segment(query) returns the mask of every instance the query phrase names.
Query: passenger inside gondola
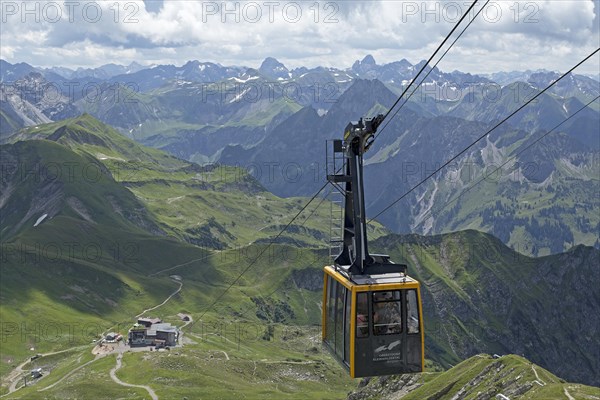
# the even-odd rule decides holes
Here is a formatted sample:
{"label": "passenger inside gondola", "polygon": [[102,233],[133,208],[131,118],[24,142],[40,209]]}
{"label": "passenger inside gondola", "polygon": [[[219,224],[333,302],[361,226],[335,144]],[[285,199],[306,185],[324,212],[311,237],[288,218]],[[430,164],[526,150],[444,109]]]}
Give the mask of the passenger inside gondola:
{"label": "passenger inside gondola", "polygon": [[384,335],[402,333],[401,303],[398,291],[392,292],[387,292],[373,293],[373,319],[374,327],[373,331],[375,335]]}

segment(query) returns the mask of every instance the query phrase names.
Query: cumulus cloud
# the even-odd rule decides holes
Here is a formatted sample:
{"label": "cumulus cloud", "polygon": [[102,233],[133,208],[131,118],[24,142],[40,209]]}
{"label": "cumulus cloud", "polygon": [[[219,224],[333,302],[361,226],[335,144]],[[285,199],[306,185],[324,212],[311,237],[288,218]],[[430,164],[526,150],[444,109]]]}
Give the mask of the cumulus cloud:
{"label": "cumulus cloud", "polygon": [[[380,63],[406,58],[414,62],[427,58],[469,6],[469,1],[398,1],[394,0],[333,2],[267,1],[232,2],[157,0],[90,1],[86,0],[59,1],[43,0],[27,2],[2,0],[0,10],[2,20],[0,56],[12,62],[22,61],[41,66],[95,66],[110,62],[170,63],[180,65],[191,58],[230,64],[256,66],[267,56],[274,56],[292,67],[321,65],[345,67],[368,53],[373,54]],[[598,46],[598,0],[579,0],[576,7],[569,1],[542,0],[538,1],[491,1],[439,67],[449,70],[456,69],[472,72],[540,68],[566,70]],[[593,73],[598,71],[598,60],[583,68]]]}

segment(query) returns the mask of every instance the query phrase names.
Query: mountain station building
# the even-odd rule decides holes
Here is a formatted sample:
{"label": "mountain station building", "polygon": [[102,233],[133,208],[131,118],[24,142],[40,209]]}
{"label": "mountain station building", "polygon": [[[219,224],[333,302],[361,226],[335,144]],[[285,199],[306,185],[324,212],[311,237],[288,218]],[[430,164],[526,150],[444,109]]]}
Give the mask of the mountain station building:
{"label": "mountain station building", "polygon": [[141,319],[129,330],[128,339],[130,346],[151,346],[155,345],[172,346],[176,346],[179,333],[177,327],[173,326],[169,323],[162,323],[161,319],[155,318],[157,319]]}

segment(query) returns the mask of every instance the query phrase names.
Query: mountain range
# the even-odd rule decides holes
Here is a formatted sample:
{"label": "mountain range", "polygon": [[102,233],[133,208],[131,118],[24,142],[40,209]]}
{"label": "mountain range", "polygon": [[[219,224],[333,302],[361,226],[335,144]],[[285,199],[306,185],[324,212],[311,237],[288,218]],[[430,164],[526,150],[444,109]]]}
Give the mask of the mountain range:
{"label": "mountain range", "polygon": [[[2,312],[5,323],[18,323],[24,315],[43,324],[58,321],[108,325],[126,323],[128,317],[167,296],[175,284],[168,276],[176,274],[186,289],[161,311],[173,315],[184,311],[196,316],[242,270],[252,263],[259,263],[208,313],[215,318],[237,318],[282,326],[305,326],[320,321],[321,265],[328,261],[322,249],[327,244],[329,206],[314,208],[311,219],[300,218],[267,254],[260,252],[264,245],[303,204],[303,199],[280,199],[270,193],[244,170],[221,166],[203,167],[134,142],[87,114],[77,118],[23,129],[1,148],[3,166],[0,229],[2,233]],[[572,381],[597,385],[597,339],[599,299],[596,288],[599,250],[580,245],[565,253],[532,259],[511,249],[492,236],[471,230],[436,236],[395,236],[376,226],[370,232],[373,248],[409,265],[411,275],[422,281],[427,330],[426,345],[429,362],[446,369],[477,352],[522,354],[548,370]],[[23,357],[31,346],[46,351],[86,343],[90,336],[71,338],[66,331],[52,342],[20,341],[19,335],[8,335],[3,357]],[[10,369],[3,363],[3,374]]]}
{"label": "mountain range", "polygon": [[[141,143],[167,151],[180,158],[201,163],[217,163],[245,168],[268,190],[280,196],[311,195],[324,179],[328,162],[322,155],[325,141],[339,136],[339,127],[356,118],[386,111],[398,94],[424,62],[414,65],[405,60],[379,66],[369,55],[346,70],[327,68],[298,68],[290,70],[273,58],[267,58],[258,69],[191,61],[182,66],[127,67],[128,73],[109,76],[123,71],[113,66],[101,67],[108,77],[102,80],[98,71],[76,81],[56,78],[56,70],[40,70],[27,65],[3,63],[2,80],[16,79],[13,84],[0,84],[1,137],[6,137],[22,126],[60,120],[84,111],[117,128],[121,133]],[[388,228],[397,232],[441,233],[470,227],[490,232],[520,251],[534,255],[560,252],[580,243],[598,246],[597,188],[600,114],[597,103],[586,104],[600,93],[600,83],[582,75],[569,75],[460,158],[453,164],[378,218]],[[367,211],[371,216],[380,212],[465,145],[489,129],[559,76],[554,71],[497,74],[484,77],[457,72],[445,73],[428,67],[427,80],[379,136],[366,160],[366,175],[383,177],[367,180]],[[71,89],[89,86],[86,93]],[[489,79],[495,78],[507,85],[502,86]]]}

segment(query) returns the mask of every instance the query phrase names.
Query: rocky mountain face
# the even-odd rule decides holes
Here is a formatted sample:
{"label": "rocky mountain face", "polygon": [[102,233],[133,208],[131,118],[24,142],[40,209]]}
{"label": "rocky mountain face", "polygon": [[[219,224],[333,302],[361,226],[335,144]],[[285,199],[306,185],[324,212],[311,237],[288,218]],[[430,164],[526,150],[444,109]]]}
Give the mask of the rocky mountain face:
{"label": "rocky mountain face", "polygon": [[285,65],[280,62],[274,58],[268,56],[263,62],[258,70],[260,74],[269,78],[274,79],[281,79],[283,80],[291,78],[292,75]]}
{"label": "rocky mountain face", "polygon": [[75,70],[63,67],[54,67],[43,69],[46,71],[54,73],[68,79],[76,79],[90,77],[100,79],[107,79],[118,75],[131,74],[147,68],[136,62],[133,62],[127,66],[119,65],[111,63],[112,64],[106,64],[97,68],[82,68],[80,67]]}
{"label": "rocky mountain face", "polygon": [[246,69],[242,67],[226,67],[215,63],[192,60],[179,67],[172,65],[160,65],[142,69],[132,73],[116,75],[109,78],[109,83],[133,84],[142,92],[158,88],[171,81],[175,80],[205,83],[214,82],[218,82],[230,78],[240,76]]}
{"label": "rocky mountain face", "polygon": [[[403,232],[435,233],[473,227],[490,232],[521,251],[531,254],[545,254],[556,252],[578,243],[596,244],[598,220],[591,211],[599,205],[594,194],[598,189],[594,182],[598,172],[597,160],[598,150],[591,140],[594,123],[588,123],[585,116],[573,124],[584,128],[571,134],[562,131],[549,133],[542,131],[534,134],[507,126],[491,135],[469,150],[452,165],[444,170],[380,217],[380,221],[395,230]],[[370,158],[366,169],[368,209],[373,213],[378,213],[401,196],[453,155],[459,152],[492,127],[487,124],[446,117],[437,117],[432,119],[421,119],[406,127],[404,132],[395,142],[381,149]],[[575,221],[580,209],[586,220]],[[425,144],[433,142],[441,144],[432,148]]]}
{"label": "rocky mountain face", "polygon": [[26,126],[30,126],[45,123],[52,122],[42,111],[18,94],[11,90],[0,84],[0,124],[2,128],[0,131],[0,138],[16,131]]}
{"label": "rocky mountain face", "polygon": [[[422,61],[413,66],[407,59],[382,65],[378,65],[375,60],[371,55],[367,55],[362,61],[356,61],[353,65],[351,70],[355,73],[358,78],[367,79],[375,79],[379,80],[393,88],[401,88],[407,85],[414,77],[419,70],[425,65],[426,61]],[[422,82],[425,86],[430,85],[442,87],[447,86],[453,86],[462,88],[482,84],[489,84],[493,82],[490,79],[476,75],[455,71],[451,73],[445,73],[436,68],[432,68],[428,66],[423,71],[424,76],[429,73],[428,77]]]}
{"label": "rocky mountain face", "polygon": [[11,84],[0,83],[0,116],[2,124],[0,131],[0,138],[21,128],[71,117],[77,114],[77,109],[72,100],[63,94],[60,87],[50,82],[41,74],[37,72],[31,72]]}
{"label": "rocky mountain face", "polygon": [[[546,86],[554,80],[558,78],[561,74],[556,71],[539,70],[535,71],[528,70],[524,71],[500,72],[487,75],[486,77],[500,85],[505,86],[515,82],[526,82],[538,88],[542,88]],[[555,88],[550,90],[554,93],[566,97],[574,96],[576,97],[582,93],[590,95],[598,95],[598,80],[586,75],[573,74],[567,79],[557,84]]]}
{"label": "rocky mountain face", "polygon": [[7,82],[13,82],[32,72],[36,72],[36,68],[26,63],[22,63],[12,64],[4,60],[0,60],[0,82],[4,83]]}

